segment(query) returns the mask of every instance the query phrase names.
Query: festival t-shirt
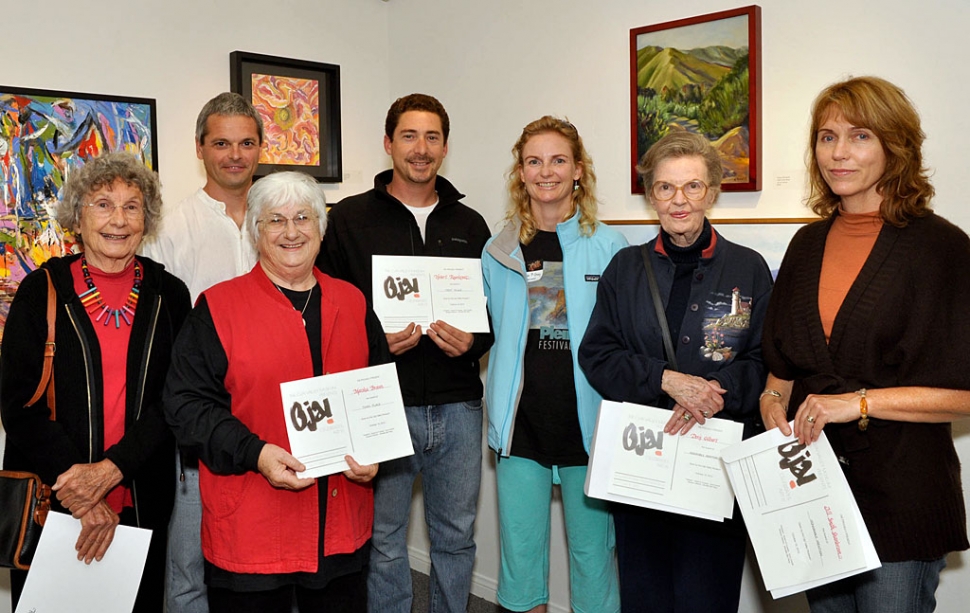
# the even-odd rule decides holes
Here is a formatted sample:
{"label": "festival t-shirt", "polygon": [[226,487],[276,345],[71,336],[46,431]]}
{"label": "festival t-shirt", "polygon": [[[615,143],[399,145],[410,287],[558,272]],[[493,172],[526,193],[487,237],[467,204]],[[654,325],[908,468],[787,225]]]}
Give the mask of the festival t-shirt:
{"label": "festival t-shirt", "polygon": [[524,358],[524,382],[513,429],[511,455],[530,459],[546,465],[575,466],[588,464],[588,457],[583,446],[577,411],[577,402],[569,337],[563,277],[562,250],[556,233],[540,231],[528,245],[522,245],[527,274],[530,322]]}

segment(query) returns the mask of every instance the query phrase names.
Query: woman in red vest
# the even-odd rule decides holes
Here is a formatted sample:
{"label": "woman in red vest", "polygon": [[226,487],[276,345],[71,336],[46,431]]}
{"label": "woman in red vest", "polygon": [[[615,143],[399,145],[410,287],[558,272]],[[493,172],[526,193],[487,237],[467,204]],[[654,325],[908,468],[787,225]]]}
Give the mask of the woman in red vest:
{"label": "woman in red vest", "polygon": [[373,515],[372,481],[378,466],[362,466],[346,455],[350,470],[318,480],[297,477],[305,466],[290,454],[279,383],[364,367],[387,360],[386,340],[379,323],[358,289],[313,268],[326,224],[325,195],[315,180],[299,172],[275,173],[255,183],[249,192],[246,224],[260,257],[252,272],[213,287],[202,294],[177,341],[166,389],[166,412],[180,445],[197,448],[201,458],[200,487],[203,506],[202,539],[209,603],[211,612],[290,612],[294,597],[300,610],[363,611],[366,603],[364,571],[368,557]]}

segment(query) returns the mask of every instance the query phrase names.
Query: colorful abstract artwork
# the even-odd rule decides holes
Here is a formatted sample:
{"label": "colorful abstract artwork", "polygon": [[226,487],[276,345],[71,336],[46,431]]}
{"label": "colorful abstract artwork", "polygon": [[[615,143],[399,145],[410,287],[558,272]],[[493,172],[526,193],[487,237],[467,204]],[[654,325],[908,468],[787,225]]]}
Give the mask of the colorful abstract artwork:
{"label": "colorful abstract artwork", "polygon": [[342,181],[339,75],[339,66],[315,62],[235,51],[230,54],[230,89],[251,101],[263,119],[265,136],[256,176],[261,177],[280,170],[297,170],[312,176],[321,182],[338,182]]}
{"label": "colorful abstract artwork", "polygon": [[[671,131],[683,130],[704,135],[720,154],[724,170],[723,191],[755,191],[761,188],[760,151],[760,7],[750,6],[631,30],[630,37],[632,162],[633,166],[654,143]],[[634,168],[632,175],[632,192],[643,193],[644,189]]]}
{"label": "colorful abstract artwork", "polygon": [[0,337],[16,289],[23,278],[47,259],[73,252],[77,248],[68,228],[61,228],[54,219],[54,210],[67,177],[88,160],[106,151],[128,151],[141,158],[148,167],[157,169],[157,161],[154,100],[111,97],[0,86],[0,250]]}
{"label": "colorful abstract artwork", "polygon": [[252,78],[252,103],[264,120],[265,142],[259,161],[263,164],[282,164],[304,166],[318,166],[320,158],[319,102],[319,81],[314,80],[253,73]]}

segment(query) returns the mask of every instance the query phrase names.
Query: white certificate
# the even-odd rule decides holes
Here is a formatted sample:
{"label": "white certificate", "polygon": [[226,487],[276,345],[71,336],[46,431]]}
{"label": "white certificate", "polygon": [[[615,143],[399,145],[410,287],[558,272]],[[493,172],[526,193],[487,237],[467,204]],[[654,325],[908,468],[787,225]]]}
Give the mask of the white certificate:
{"label": "white certificate", "polygon": [[420,325],[425,334],[430,323],[441,320],[465,332],[489,332],[481,264],[480,259],[412,256],[389,256],[373,255],[372,291],[374,310],[386,332],[398,332],[412,323]]}
{"label": "white certificate", "polygon": [[97,611],[101,613],[130,613],[133,608],[148,552],[151,536],[151,530],[122,526],[116,527],[113,541],[101,561],[92,561],[90,565],[77,560],[77,553],[74,548],[81,531],[81,522],[66,514],[50,512],[47,517],[16,612],[20,613],[54,611]]}
{"label": "white certificate", "polygon": [[858,507],[825,434],[809,446],[801,445],[793,436],[785,437],[779,429],[773,429],[723,451],[722,457],[732,482],[767,589],[777,599],[879,567],[880,563]]}
{"label": "white certificate", "polygon": [[696,424],[686,435],[669,435],[662,431],[672,411],[629,403],[620,403],[604,400],[601,404],[592,446],[585,490],[587,496],[717,521],[732,516],[734,497],[720,461],[721,450],[740,441],[744,426],[735,422],[719,419],[708,419],[704,425]]}
{"label": "white certificate", "polygon": [[306,471],[297,474],[300,478],[319,477],[346,471],[349,467],[344,458],[348,454],[359,464],[373,464],[414,454],[395,365],[385,364],[376,366],[283,383],[280,386],[291,453],[306,466]]}

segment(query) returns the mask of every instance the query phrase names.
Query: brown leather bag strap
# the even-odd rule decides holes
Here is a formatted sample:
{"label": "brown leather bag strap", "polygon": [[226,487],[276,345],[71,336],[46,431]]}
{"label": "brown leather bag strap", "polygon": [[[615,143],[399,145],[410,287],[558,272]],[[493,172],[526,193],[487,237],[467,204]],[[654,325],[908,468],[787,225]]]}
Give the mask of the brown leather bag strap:
{"label": "brown leather bag strap", "polygon": [[26,406],[34,405],[46,392],[48,404],[51,413],[50,418],[54,422],[56,415],[53,376],[53,359],[56,347],[55,342],[56,296],[49,270],[43,268],[47,278],[47,319],[48,331],[45,345],[43,371],[37,390]]}

